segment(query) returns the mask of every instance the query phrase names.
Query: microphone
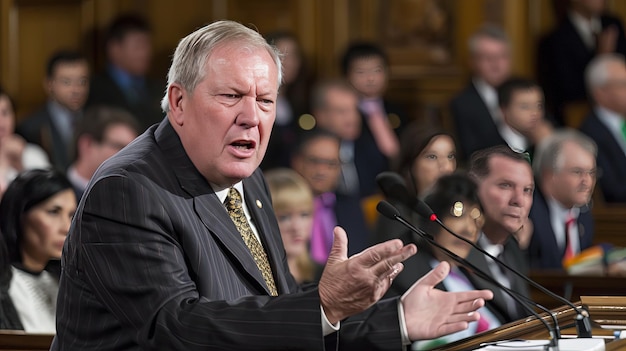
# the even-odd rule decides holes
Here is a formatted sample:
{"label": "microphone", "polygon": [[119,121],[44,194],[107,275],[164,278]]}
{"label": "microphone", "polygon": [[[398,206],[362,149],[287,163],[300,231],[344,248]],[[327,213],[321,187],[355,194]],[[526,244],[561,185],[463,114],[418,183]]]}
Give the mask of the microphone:
{"label": "microphone", "polygon": [[544,307],[531,301],[533,305],[547,312],[552,318],[555,324],[554,329],[550,327],[546,321],[521,299],[530,299],[506,287],[486,273],[465,259],[457,255],[435,241],[431,235],[414,226],[400,215],[399,211],[392,205],[385,201],[380,201],[377,205],[377,211],[386,217],[393,220],[397,221],[407,228],[413,233],[424,239],[430,244],[438,248],[453,260],[461,265],[466,266],[472,269],[476,275],[490,282],[498,287],[528,311],[544,325],[548,331],[551,338],[547,349],[558,351],[558,340],[560,337],[555,317]]}
{"label": "microphone", "polygon": [[443,223],[426,203],[416,197],[409,195],[404,179],[396,173],[392,172],[383,172],[377,176],[376,181],[383,192],[388,198],[397,200],[406,205],[423,217],[436,223],[453,236],[467,243],[480,252],[493,260],[499,265],[503,267],[543,293],[564,304],[570,307],[577,313],[575,322],[578,338],[592,338],[591,324],[588,311],[583,307],[579,308],[569,301],[547,289],[520,272],[495,257],[471,241],[455,233],[451,230]]}

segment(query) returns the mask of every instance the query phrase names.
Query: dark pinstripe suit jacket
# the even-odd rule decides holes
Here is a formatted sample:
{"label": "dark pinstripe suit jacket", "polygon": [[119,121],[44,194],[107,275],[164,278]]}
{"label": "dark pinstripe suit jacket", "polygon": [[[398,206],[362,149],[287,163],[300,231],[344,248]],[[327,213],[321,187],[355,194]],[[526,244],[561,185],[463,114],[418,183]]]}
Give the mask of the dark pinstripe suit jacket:
{"label": "dark pinstripe suit jacket", "polygon": [[[57,331],[52,350],[128,350],[147,349],[170,350],[323,350],[326,342],[336,343],[338,335],[322,336],[319,294],[317,290],[300,291],[288,271],[284,250],[264,180],[259,170],[244,181],[245,198],[269,257],[280,296],[271,299],[253,259],[222,204],[186,155],[178,137],[168,121],[164,120],[160,125],[154,126],[126,148],[101,166],[81,201],[64,248],[57,314]],[[396,300],[384,301],[355,318],[342,322],[340,350],[375,349],[396,350],[401,347]]]}

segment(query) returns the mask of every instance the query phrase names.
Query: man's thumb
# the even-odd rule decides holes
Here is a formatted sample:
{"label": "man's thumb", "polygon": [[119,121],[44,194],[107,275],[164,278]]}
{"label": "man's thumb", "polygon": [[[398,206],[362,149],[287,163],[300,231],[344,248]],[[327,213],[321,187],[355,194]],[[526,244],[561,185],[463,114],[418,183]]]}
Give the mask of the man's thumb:
{"label": "man's thumb", "polygon": [[343,261],[347,259],[347,246],[348,244],[347,235],[344,229],[338,226],[336,226],[333,231],[333,242],[331,250],[328,259],[327,264],[330,264]]}

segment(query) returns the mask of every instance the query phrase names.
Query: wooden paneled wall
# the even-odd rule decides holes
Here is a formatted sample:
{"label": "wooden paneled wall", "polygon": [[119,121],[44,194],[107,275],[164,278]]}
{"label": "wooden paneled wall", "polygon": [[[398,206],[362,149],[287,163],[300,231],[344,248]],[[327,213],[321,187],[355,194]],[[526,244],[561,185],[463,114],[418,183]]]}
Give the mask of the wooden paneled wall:
{"label": "wooden paneled wall", "polygon": [[[466,83],[468,76],[466,42],[472,32],[485,22],[500,24],[507,32],[513,41],[515,74],[534,76],[535,45],[538,37],[549,29],[555,21],[553,8],[565,0],[392,0],[76,0],[0,0],[0,84],[10,92],[18,103],[18,115],[24,115],[46,100],[42,84],[45,64],[51,53],[60,48],[72,48],[84,51],[95,69],[101,68],[105,60],[102,45],[102,31],[110,20],[118,14],[131,11],[142,13],[153,25],[155,54],[152,75],[162,79],[165,75],[172,52],[179,39],[200,25],[219,19],[227,18],[255,26],[263,33],[280,29],[292,30],[300,38],[307,60],[317,77],[331,77],[339,74],[338,58],[349,41],[359,39],[373,40],[383,45],[389,53],[391,60],[390,98],[403,105],[411,117],[437,120],[450,97]],[[626,5],[624,1],[608,0],[609,9],[626,19]]]}

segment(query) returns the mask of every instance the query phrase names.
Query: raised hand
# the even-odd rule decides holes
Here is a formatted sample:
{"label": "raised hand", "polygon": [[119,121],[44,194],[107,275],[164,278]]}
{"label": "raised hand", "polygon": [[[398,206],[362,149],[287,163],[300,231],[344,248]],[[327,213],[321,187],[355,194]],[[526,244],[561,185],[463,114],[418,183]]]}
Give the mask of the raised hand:
{"label": "raised hand", "polygon": [[334,230],[334,237],[333,246],[319,284],[319,291],[321,303],[328,320],[333,324],[343,319],[363,311],[371,306],[381,298],[389,288],[393,279],[403,270],[402,262],[417,252],[417,247],[413,244],[404,246],[401,240],[391,240],[371,247],[349,258],[347,256],[347,237],[345,231],[337,226]]}
{"label": "raised hand", "polygon": [[483,306],[486,300],[493,298],[493,293],[488,290],[457,292],[448,292],[435,289],[436,285],[442,281],[449,274],[450,266],[445,260],[414,284],[401,298],[409,337],[411,341],[431,339],[466,329],[470,322],[478,320],[480,316],[476,310]]}

